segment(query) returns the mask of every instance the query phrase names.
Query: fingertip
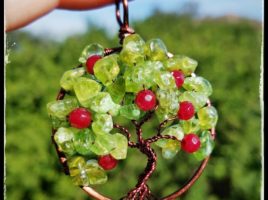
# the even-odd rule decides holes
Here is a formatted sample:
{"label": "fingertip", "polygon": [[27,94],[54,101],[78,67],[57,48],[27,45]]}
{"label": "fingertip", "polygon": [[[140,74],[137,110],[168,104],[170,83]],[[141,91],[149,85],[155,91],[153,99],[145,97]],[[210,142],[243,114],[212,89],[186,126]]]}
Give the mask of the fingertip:
{"label": "fingertip", "polygon": [[98,8],[112,4],[116,1],[114,0],[59,0],[59,4],[58,8],[62,9],[79,10],[85,10]]}

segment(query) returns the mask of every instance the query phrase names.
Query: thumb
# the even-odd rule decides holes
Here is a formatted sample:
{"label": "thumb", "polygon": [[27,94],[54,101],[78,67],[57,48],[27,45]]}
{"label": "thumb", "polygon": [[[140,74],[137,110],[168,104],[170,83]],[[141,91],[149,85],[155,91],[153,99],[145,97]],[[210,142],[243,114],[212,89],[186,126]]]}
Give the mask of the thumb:
{"label": "thumb", "polygon": [[58,8],[62,9],[79,10],[84,10],[93,9],[101,7],[112,4],[116,1],[114,0],[59,0],[59,4]]}
{"label": "thumb", "polygon": [[46,14],[58,6],[59,0],[7,0],[9,1],[5,1],[5,31],[11,31],[22,27],[30,23],[36,19]]}

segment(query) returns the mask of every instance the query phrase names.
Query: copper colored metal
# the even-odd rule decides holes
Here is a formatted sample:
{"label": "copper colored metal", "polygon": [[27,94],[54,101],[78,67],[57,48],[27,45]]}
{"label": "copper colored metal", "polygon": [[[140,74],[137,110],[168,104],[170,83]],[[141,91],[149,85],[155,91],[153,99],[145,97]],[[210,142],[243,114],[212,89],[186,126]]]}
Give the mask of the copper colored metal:
{"label": "copper colored metal", "polygon": [[179,197],[189,189],[201,175],[205,168],[207,164],[210,157],[207,157],[207,158],[203,160],[199,167],[194,174],[189,180],[182,188],[171,194],[161,199],[164,200],[173,200],[177,198],[178,197]]}
{"label": "copper colored metal", "polygon": [[151,119],[153,115],[155,110],[156,110],[158,106],[152,111],[148,111],[148,112],[145,116],[143,120],[139,123],[139,126],[141,126],[146,122]]}
{"label": "copper colored metal", "polygon": [[127,138],[128,142],[128,146],[132,148],[137,148],[137,144],[133,142],[130,141],[131,135],[131,134],[128,129],[120,125],[116,124],[115,123],[113,127],[120,130]]}
{"label": "copper colored metal", "polygon": [[105,48],[104,51],[104,55],[106,56],[114,53],[119,52],[121,51],[122,47],[116,47],[114,48]]}
{"label": "copper colored metal", "polygon": [[[116,18],[119,25],[120,26],[119,33],[120,44],[122,44],[124,39],[127,35],[133,34],[136,32],[130,27],[129,26],[128,7],[128,1],[126,0],[116,0],[115,4],[116,6]],[[121,1],[123,5],[123,20],[122,22],[120,11],[120,5]]]}
{"label": "copper colored metal", "polygon": [[178,118],[175,116],[170,118],[169,118],[160,123],[157,129],[157,135],[158,135],[162,134],[160,133],[162,128],[168,123],[168,122],[173,121]]}
{"label": "copper colored metal", "polygon": [[87,186],[86,188],[85,186],[80,188],[85,191],[88,195],[89,196],[95,199],[100,200],[111,200],[111,199],[102,195],[96,191],[92,188]]}
{"label": "copper colored metal", "polygon": [[58,157],[60,162],[63,167],[63,170],[66,175],[69,175],[69,170],[67,164],[67,160],[64,154],[59,150],[57,145],[54,139],[54,134],[55,136],[56,130],[54,129],[52,129],[52,136],[51,134],[52,143],[54,144]]}
{"label": "copper colored metal", "polygon": [[167,135],[157,135],[155,136],[154,136],[145,140],[147,142],[150,144],[155,142],[159,140],[160,139],[170,139],[175,140],[180,142],[175,136]]}
{"label": "copper colored metal", "polygon": [[[117,21],[120,26],[128,26],[129,23],[128,18],[128,1],[126,0],[116,0],[116,4],[115,2],[116,8],[116,17]],[[124,13],[123,18],[123,22],[121,19],[120,9],[120,5],[121,1],[123,4],[123,9]]]}

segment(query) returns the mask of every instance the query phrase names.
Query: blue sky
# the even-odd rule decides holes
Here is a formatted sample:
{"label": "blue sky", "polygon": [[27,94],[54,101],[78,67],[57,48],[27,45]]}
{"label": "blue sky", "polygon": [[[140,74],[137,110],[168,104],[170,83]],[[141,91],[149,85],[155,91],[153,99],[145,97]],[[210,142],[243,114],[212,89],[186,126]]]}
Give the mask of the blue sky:
{"label": "blue sky", "polygon": [[[263,0],[134,0],[129,3],[130,23],[136,20],[141,20],[149,16],[157,9],[166,12],[173,12],[180,13],[182,8],[184,7],[186,3],[196,3],[198,6],[198,17],[204,17],[208,16],[215,17],[229,14],[241,16],[260,21],[263,21]],[[113,5],[98,9],[87,11],[78,11],[56,10],[43,17],[23,28],[22,30],[30,32],[35,35],[49,37],[60,41],[73,34],[86,32],[88,26],[88,22],[99,25],[107,30],[112,34],[116,33],[118,26],[115,17],[115,8]]]}

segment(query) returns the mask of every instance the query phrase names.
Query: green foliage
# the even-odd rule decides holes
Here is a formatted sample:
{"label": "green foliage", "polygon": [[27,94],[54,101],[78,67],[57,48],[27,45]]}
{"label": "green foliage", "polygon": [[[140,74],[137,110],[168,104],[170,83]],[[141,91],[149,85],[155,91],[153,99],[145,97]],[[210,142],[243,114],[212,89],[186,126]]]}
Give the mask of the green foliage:
{"label": "green foliage", "polygon": [[[218,111],[219,117],[217,128],[217,138],[211,159],[205,172],[189,191],[180,199],[189,200],[235,200],[239,199],[250,200],[260,200],[261,170],[261,164],[260,143],[261,139],[260,126],[261,122],[259,91],[261,39],[261,28],[259,24],[247,20],[229,21],[222,19],[195,20],[188,16],[180,16],[157,13],[143,22],[136,22],[133,27],[145,40],[152,38],[161,38],[170,52],[186,55],[198,61],[197,74],[209,80],[213,87],[212,103]],[[62,43],[57,43],[43,39],[38,39],[20,32],[9,34],[7,40],[16,44],[10,51],[10,63],[6,67],[6,173],[7,199],[14,200],[21,199],[34,200],[63,199],[89,199],[80,188],[74,186],[69,178],[64,175],[50,138],[50,131],[51,127],[47,113],[46,103],[55,98],[60,87],[59,80],[64,72],[75,67],[78,63],[81,51],[86,45],[97,42],[105,47],[113,47],[117,45],[117,39],[108,39],[104,31],[93,27],[87,34],[71,37]],[[163,159],[157,147],[158,156],[158,166],[149,184],[156,196],[163,196],[175,191],[187,180],[198,163],[193,159],[189,159],[185,153],[178,154],[176,158],[169,160]],[[109,176],[109,183],[94,188],[115,199],[123,195],[136,184],[137,178],[146,165],[146,158],[135,150],[129,149],[127,160],[121,163]],[[151,125],[145,126],[143,130],[146,137],[151,135],[155,132],[156,118]]]}

